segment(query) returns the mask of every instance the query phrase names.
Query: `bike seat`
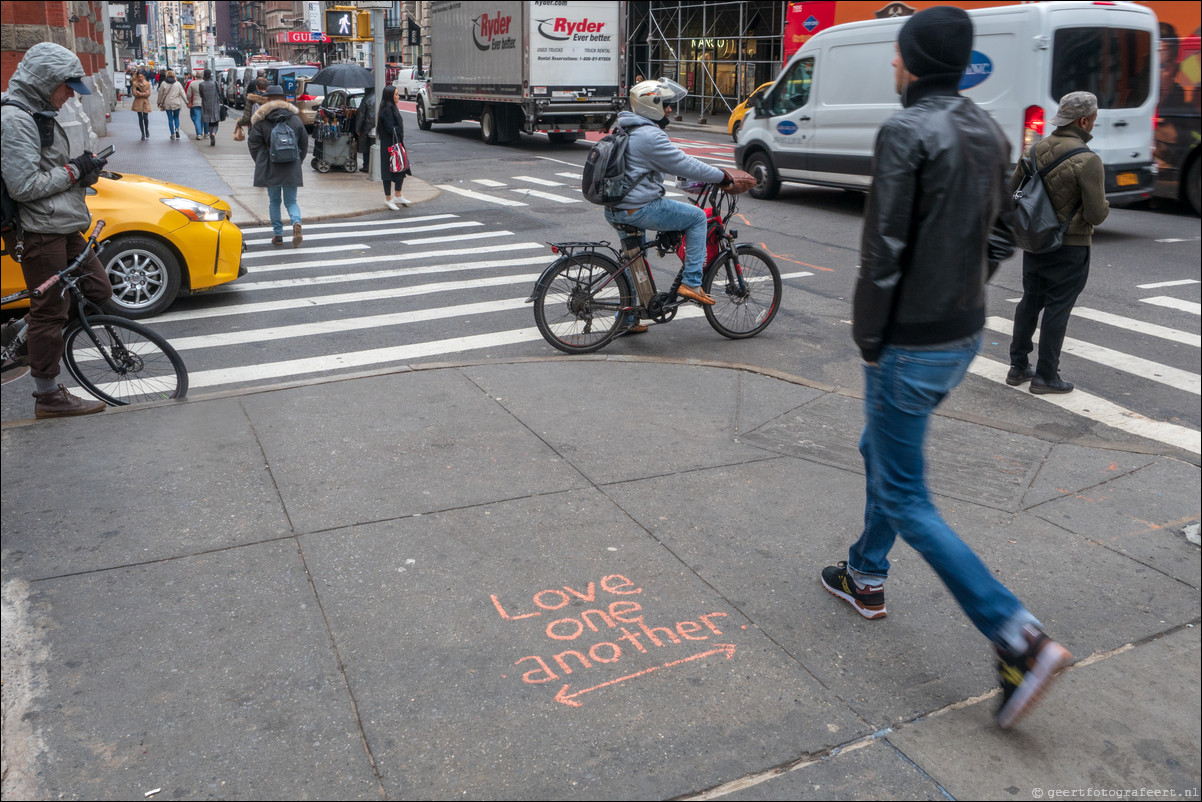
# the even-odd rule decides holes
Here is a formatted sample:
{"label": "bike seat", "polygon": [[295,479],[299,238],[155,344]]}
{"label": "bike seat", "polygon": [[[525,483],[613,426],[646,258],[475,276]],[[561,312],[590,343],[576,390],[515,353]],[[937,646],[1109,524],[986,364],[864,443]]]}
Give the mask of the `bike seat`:
{"label": "bike seat", "polygon": [[624,236],[641,236],[645,230],[639,227],[627,224],[614,222],[610,224],[620,233]]}

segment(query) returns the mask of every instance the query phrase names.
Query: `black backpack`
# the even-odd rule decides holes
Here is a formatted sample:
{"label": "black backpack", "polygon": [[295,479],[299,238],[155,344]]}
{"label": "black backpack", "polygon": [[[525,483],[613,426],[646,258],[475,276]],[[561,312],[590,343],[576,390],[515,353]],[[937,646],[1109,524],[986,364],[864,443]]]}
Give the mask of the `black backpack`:
{"label": "black backpack", "polygon": [[271,131],[269,147],[269,155],[272,163],[291,163],[299,159],[299,151],[296,132],[287,119],[275,124]]}
{"label": "black backpack", "polygon": [[604,206],[612,206],[622,201],[631,190],[647,173],[630,177],[626,177],[626,161],[629,142],[629,131],[621,125],[615,125],[610,132],[591,148],[583,168],[581,192],[587,201]]}
{"label": "black backpack", "polygon": [[[9,250],[8,246],[10,237],[20,238],[19,203],[11,197],[5,183],[0,177],[0,240],[4,241],[0,249],[0,253],[7,254]],[[40,115],[20,102],[7,97],[0,101],[0,106],[12,106],[18,108],[33,117],[39,131],[40,142],[43,148],[53,143],[54,123],[53,116]]]}
{"label": "black backpack", "polygon": [[1062,223],[1059,219],[1043,180],[1045,176],[1065,160],[1079,153],[1091,151],[1086,147],[1080,147],[1065,153],[1041,170],[1036,170],[1033,149],[1021,158],[1020,162],[1024,175],[1013,196],[1014,212],[1012,229],[1016,246],[1030,253],[1045,253],[1061,248],[1063,236],[1072,219],[1080,208],[1080,202]]}

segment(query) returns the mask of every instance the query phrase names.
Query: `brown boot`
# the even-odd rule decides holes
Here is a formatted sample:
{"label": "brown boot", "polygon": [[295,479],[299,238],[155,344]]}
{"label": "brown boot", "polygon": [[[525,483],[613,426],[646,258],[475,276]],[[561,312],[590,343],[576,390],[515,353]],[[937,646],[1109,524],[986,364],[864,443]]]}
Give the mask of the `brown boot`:
{"label": "brown boot", "polygon": [[676,291],[681,296],[705,305],[713,305],[716,303],[714,299],[699,288],[684,284],[681,284]]}
{"label": "brown boot", "polygon": [[68,392],[64,385],[59,384],[56,390],[46,393],[32,393],[35,400],[35,415],[37,419],[87,415],[101,412],[106,406],[105,402],[81,399]]}
{"label": "brown boot", "polygon": [[293,230],[292,243],[293,247],[297,247],[301,244],[303,239],[302,232],[302,226],[299,222],[293,225]]}

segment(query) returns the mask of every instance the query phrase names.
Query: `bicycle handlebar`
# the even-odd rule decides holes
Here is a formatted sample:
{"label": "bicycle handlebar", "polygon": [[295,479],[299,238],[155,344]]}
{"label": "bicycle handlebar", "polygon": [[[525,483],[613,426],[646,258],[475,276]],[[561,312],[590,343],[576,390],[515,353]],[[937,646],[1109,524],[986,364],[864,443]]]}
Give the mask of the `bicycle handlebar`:
{"label": "bicycle handlebar", "polygon": [[83,263],[89,252],[93,249],[100,234],[107,223],[102,218],[96,222],[92,233],[88,239],[86,247],[65,269],[47,279],[44,283],[30,292],[32,298],[40,298],[66,275]]}

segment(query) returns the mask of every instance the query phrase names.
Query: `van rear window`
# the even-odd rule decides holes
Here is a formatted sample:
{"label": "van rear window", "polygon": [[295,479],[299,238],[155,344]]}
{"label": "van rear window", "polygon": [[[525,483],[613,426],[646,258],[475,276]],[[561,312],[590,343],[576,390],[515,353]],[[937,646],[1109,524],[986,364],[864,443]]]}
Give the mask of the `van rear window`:
{"label": "van rear window", "polygon": [[1088,91],[1096,94],[1101,109],[1135,108],[1143,105],[1149,98],[1152,74],[1151,32],[1145,30],[1098,27],[1059,28],[1055,33],[1052,52],[1053,64],[1050,90],[1053,101],[1073,91]]}

